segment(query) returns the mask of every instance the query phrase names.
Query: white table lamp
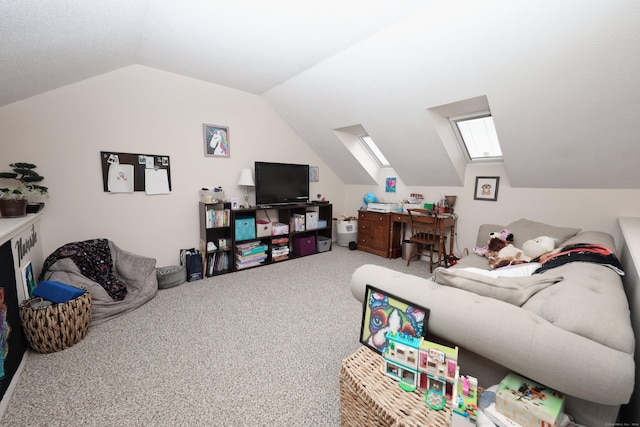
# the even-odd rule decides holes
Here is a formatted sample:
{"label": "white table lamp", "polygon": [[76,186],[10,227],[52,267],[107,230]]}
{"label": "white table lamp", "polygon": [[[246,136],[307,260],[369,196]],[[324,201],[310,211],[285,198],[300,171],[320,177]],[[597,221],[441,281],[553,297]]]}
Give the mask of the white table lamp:
{"label": "white table lamp", "polygon": [[241,171],[240,176],[238,181],[238,185],[245,186],[245,202],[242,208],[250,208],[249,199],[249,193],[248,195],[249,187],[255,186],[254,180],[253,178],[251,169],[247,168],[243,168]]}

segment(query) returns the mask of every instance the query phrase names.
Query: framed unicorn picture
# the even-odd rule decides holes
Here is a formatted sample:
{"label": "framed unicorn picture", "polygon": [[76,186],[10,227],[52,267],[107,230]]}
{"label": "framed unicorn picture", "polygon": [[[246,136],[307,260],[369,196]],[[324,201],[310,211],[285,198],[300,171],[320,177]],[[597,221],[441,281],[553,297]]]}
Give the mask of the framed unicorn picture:
{"label": "framed unicorn picture", "polygon": [[426,337],[429,314],[429,310],[387,293],[367,284],[366,287],[360,337],[360,342],[377,352],[383,354],[388,344],[387,333],[391,331],[406,334],[417,338]]}
{"label": "framed unicorn picture", "polygon": [[205,156],[210,157],[221,157],[230,158],[230,151],[229,128],[226,127],[208,124],[203,124],[204,150]]}

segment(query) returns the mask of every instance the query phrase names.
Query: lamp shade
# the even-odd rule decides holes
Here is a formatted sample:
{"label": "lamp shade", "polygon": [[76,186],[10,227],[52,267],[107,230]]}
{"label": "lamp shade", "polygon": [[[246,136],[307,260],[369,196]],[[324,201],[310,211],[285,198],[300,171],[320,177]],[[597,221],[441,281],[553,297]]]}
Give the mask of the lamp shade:
{"label": "lamp shade", "polygon": [[255,186],[255,184],[253,178],[251,169],[247,168],[243,168],[241,171],[240,176],[238,181],[238,185],[245,186]]}

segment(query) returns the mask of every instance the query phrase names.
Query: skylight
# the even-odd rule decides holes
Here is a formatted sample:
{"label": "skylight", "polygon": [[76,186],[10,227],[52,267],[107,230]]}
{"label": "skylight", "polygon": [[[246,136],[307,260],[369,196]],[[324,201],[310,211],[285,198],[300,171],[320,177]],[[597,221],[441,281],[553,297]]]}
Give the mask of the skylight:
{"label": "skylight", "polygon": [[467,156],[470,161],[489,160],[502,160],[502,154],[495,127],[492,117],[490,113],[480,115],[476,115],[450,119],[454,132],[463,148],[466,152]]}
{"label": "skylight", "polygon": [[391,167],[387,159],[386,159],[373,140],[369,135],[365,135],[360,137],[361,141],[362,141],[364,146],[374,159],[376,160],[380,167]]}

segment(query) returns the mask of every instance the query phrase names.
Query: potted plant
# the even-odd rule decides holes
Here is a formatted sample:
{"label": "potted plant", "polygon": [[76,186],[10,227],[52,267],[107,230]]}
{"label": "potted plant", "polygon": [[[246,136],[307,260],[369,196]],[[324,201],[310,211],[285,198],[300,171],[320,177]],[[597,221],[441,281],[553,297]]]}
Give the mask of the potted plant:
{"label": "potted plant", "polygon": [[27,212],[36,212],[44,206],[44,203],[34,203],[28,207],[28,200],[35,197],[48,195],[48,188],[39,184],[44,178],[35,171],[36,165],[24,162],[17,162],[10,164],[14,172],[0,172],[0,179],[9,180],[15,180],[19,182],[18,186],[10,187],[0,188],[0,214],[4,217],[17,217],[26,215]]}

